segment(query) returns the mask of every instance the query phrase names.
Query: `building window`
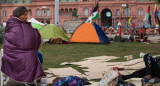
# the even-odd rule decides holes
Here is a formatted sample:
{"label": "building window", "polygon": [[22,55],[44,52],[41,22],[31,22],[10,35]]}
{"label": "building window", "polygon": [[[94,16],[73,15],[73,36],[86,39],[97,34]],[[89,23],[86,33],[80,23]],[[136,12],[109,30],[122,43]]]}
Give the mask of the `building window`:
{"label": "building window", "polygon": [[62,16],[62,12],[63,11],[59,10],[59,16]]}
{"label": "building window", "polygon": [[68,23],[68,21],[64,21],[64,28],[67,29],[69,28]]}
{"label": "building window", "polygon": [[126,8],[125,11],[125,15],[128,16],[130,15],[130,8]]}
{"label": "building window", "polygon": [[40,11],[41,10],[37,9],[37,16],[40,16]]}
{"label": "building window", "polygon": [[47,16],[50,16],[50,11],[51,10],[47,9]]}
{"label": "building window", "polygon": [[5,11],[3,11],[3,16],[7,16],[7,12]]}
{"label": "building window", "polygon": [[47,24],[51,24],[50,23],[49,19],[47,22],[46,20]]}
{"label": "building window", "polygon": [[68,2],[69,0],[66,1]]}
{"label": "building window", "polygon": [[42,16],[46,15],[45,14],[45,10],[43,8],[42,10]]}
{"label": "building window", "polygon": [[143,27],[143,22],[142,21],[138,21],[138,25],[139,29],[141,27]]}
{"label": "building window", "polygon": [[68,9],[67,14],[67,16],[70,16],[70,13]]}
{"label": "building window", "polygon": [[130,27],[127,19],[125,23],[125,28],[129,29],[128,28]]}
{"label": "building window", "polygon": [[120,10],[118,9],[116,9],[116,15],[119,16],[120,14]]}
{"label": "building window", "polygon": [[141,15],[143,15],[143,9],[141,9]]}
{"label": "building window", "polygon": [[138,15],[141,15],[141,11],[142,10],[138,9]]}
{"label": "building window", "polygon": [[84,16],[88,16],[88,8],[84,8]]}
{"label": "building window", "polygon": [[28,11],[28,12],[30,16],[32,16],[32,12],[30,8]]}
{"label": "building window", "polygon": [[75,0],[76,2],[78,1],[76,0]]}
{"label": "building window", "polygon": [[83,2],[87,2],[87,0],[83,0]]}
{"label": "building window", "polygon": [[143,9],[138,9],[138,15],[143,15]]}

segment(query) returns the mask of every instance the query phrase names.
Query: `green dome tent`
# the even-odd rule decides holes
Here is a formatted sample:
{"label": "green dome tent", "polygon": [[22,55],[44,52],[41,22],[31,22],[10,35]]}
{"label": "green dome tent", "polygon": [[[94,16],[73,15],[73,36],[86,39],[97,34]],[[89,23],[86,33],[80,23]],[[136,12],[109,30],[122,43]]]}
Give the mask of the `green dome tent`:
{"label": "green dome tent", "polygon": [[43,29],[42,28],[42,26],[41,25],[36,23],[32,23],[32,27],[37,28],[39,30]]}
{"label": "green dome tent", "polygon": [[43,27],[42,28],[40,31],[40,33],[43,39],[57,38],[61,38],[62,40],[69,41],[69,39],[65,32],[58,26],[54,24],[49,24]]}

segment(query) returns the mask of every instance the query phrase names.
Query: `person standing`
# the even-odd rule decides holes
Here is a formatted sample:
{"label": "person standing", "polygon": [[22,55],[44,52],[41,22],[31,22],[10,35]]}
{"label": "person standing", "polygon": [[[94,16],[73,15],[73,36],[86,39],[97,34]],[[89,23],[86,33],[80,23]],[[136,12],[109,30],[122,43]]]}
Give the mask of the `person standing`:
{"label": "person standing", "polygon": [[22,6],[18,6],[13,12],[13,16],[8,19],[5,30],[4,37],[4,47],[3,45],[4,54],[2,58],[2,65],[1,70],[4,74],[8,76],[12,79],[18,82],[23,83],[27,83],[32,84],[38,79],[46,76],[43,71],[42,67],[38,58],[38,50],[40,46],[41,42],[41,37],[37,29],[35,29],[32,27],[30,22],[27,22],[28,15],[28,11],[26,7]]}

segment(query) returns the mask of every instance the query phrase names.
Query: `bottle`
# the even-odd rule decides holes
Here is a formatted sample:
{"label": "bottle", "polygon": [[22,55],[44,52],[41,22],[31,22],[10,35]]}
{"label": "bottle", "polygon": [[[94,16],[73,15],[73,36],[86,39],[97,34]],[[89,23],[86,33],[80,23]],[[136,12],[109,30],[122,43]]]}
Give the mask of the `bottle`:
{"label": "bottle", "polygon": [[42,78],[41,80],[41,84],[43,85],[40,86],[47,86],[46,82],[46,78]]}
{"label": "bottle", "polygon": [[102,74],[102,80],[105,80],[105,71],[103,71]]}

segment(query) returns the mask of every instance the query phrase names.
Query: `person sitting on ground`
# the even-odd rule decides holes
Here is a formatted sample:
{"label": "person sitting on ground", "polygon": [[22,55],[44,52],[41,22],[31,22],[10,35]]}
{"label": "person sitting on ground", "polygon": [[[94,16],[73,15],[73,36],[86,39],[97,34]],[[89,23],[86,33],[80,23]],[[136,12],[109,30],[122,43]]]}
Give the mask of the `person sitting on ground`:
{"label": "person sitting on ground", "polygon": [[[160,78],[160,57],[157,57],[155,58],[148,54],[140,53],[140,57],[143,57],[145,65],[145,67],[132,73],[128,75],[120,75],[119,78],[119,82],[132,78],[144,78],[142,80],[142,84],[145,83],[150,82],[148,81],[154,78]],[[156,82],[160,82],[160,79],[156,79],[159,80]]]}
{"label": "person sitting on ground", "polygon": [[150,43],[151,43],[150,39],[149,41],[148,38],[149,37],[145,37],[143,41],[143,42]]}
{"label": "person sitting on ground", "polygon": [[45,44],[67,44],[67,42],[66,41],[61,39],[62,38],[50,38],[49,41],[45,42]]}

